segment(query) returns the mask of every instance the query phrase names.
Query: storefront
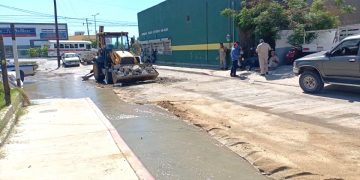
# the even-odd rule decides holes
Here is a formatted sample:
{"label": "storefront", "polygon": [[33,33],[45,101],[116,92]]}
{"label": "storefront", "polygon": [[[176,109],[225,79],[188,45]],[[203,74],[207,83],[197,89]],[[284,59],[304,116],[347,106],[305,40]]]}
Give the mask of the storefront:
{"label": "storefront", "polygon": [[[47,43],[49,39],[50,40],[55,40],[56,38],[55,28],[55,24],[47,23],[14,23],[15,27],[16,35],[16,40],[20,57],[27,57],[27,49],[34,47],[40,47]],[[10,23],[0,23],[0,33],[4,38],[5,49],[7,57],[12,57],[12,43],[11,34]],[[62,40],[68,40],[68,29],[67,24],[59,24],[59,38]]]}
{"label": "storefront", "polygon": [[195,1],[189,0],[167,0],[157,5],[138,13],[139,35],[139,40],[142,45],[144,53],[148,55],[155,50],[157,51],[158,62],[173,64],[186,64],[209,65],[218,65],[218,53],[219,43],[222,42],[227,46],[231,46],[231,42],[238,40],[238,33],[234,27],[234,23],[232,18],[222,16],[220,12],[226,8],[230,8],[240,10],[240,1],[230,0],[199,0]]}

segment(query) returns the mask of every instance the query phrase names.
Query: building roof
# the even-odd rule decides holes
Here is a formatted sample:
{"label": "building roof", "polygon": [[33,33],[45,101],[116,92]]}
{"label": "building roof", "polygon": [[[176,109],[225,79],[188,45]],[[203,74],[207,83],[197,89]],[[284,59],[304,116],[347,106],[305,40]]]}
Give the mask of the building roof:
{"label": "building roof", "polygon": [[[64,42],[71,43],[92,43],[90,41],[86,41],[80,40],[79,41],[75,40],[59,40],[60,43],[66,43]],[[49,40],[49,42],[53,42],[52,43],[56,42],[56,40]]]}
{"label": "building roof", "polygon": [[75,36],[69,36],[69,40],[79,41],[84,40],[86,41],[91,40],[96,40],[96,36],[94,35],[89,35],[91,36],[85,35],[77,35]]}

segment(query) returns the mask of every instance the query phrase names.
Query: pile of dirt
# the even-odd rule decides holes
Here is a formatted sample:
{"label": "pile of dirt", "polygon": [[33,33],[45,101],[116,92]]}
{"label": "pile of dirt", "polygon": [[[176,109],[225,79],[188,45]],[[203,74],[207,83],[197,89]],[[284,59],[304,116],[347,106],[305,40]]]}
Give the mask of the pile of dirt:
{"label": "pile of dirt", "polygon": [[165,85],[169,85],[173,83],[182,82],[186,81],[188,79],[182,78],[166,77],[159,77],[156,79],[156,83],[162,84]]}
{"label": "pile of dirt", "polygon": [[[202,129],[230,149],[251,163],[262,173],[274,179],[342,179],[338,177],[349,179],[356,179],[359,175],[357,152],[355,147],[359,145],[352,137],[337,131],[315,123],[297,120],[301,115],[294,114],[290,117],[284,113],[279,113],[267,107],[259,106],[241,101],[235,101],[238,90],[248,88],[244,95],[245,100],[254,99],[260,103],[265,99],[257,98],[259,90],[244,83],[239,84],[233,79],[227,79],[205,76],[164,72],[169,77],[160,77],[157,83],[133,87],[125,87],[114,91],[127,102],[142,104],[155,104],[166,109],[181,119]],[[267,93],[275,93],[267,86]],[[187,77],[188,79],[177,79],[176,76]],[[344,143],[344,146],[336,146],[340,143]],[[138,103],[140,98],[142,102]]]}
{"label": "pile of dirt", "polygon": [[286,157],[280,157],[283,156],[256,146],[246,138],[242,138],[232,132],[230,123],[225,119],[218,116],[214,117],[208,115],[197,111],[196,109],[190,108],[195,104],[211,104],[211,102],[206,102],[206,100],[197,100],[197,102],[191,101],[180,102],[172,101],[161,101],[154,103],[163,108],[164,108],[178,117],[204,130],[221,143],[248,161],[254,166],[263,174],[276,179],[325,179],[326,175],[321,175],[314,173],[305,171],[296,167],[296,165],[289,163],[285,163],[273,158],[268,157],[277,157],[279,159],[286,159]]}

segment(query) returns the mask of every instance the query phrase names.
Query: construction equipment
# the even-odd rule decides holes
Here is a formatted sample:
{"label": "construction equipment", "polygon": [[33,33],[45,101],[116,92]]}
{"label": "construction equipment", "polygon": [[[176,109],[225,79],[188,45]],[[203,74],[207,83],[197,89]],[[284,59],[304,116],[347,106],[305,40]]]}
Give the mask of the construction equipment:
{"label": "construction equipment", "polygon": [[99,51],[98,52],[98,56],[95,61],[93,65],[93,73],[95,78],[97,82],[101,82],[105,81],[106,84],[129,83],[138,81],[155,80],[159,74],[153,67],[152,64],[145,64],[141,62],[141,58],[138,56],[136,56],[130,52],[130,45],[127,32],[104,32],[104,27],[100,26],[98,35],[97,33]]}

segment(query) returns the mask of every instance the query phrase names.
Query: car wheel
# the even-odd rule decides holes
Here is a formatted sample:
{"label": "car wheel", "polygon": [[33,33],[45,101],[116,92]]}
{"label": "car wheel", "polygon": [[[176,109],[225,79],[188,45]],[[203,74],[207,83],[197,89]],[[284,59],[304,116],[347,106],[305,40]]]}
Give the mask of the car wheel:
{"label": "car wheel", "polygon": [[105,77],[104,76],[102,73],[101,68],[97,62],[96,61],[93,65],[93,69],[94,77],[97,82],[103,82]]}
{"label": "car wheel", "polygon": [[313,71],[306,71],[302,73],[299,80],[300,87],[302,88],[305,93],[316,93],[320,92],[323,88],[324,87],[324,83],[318,73]]}

